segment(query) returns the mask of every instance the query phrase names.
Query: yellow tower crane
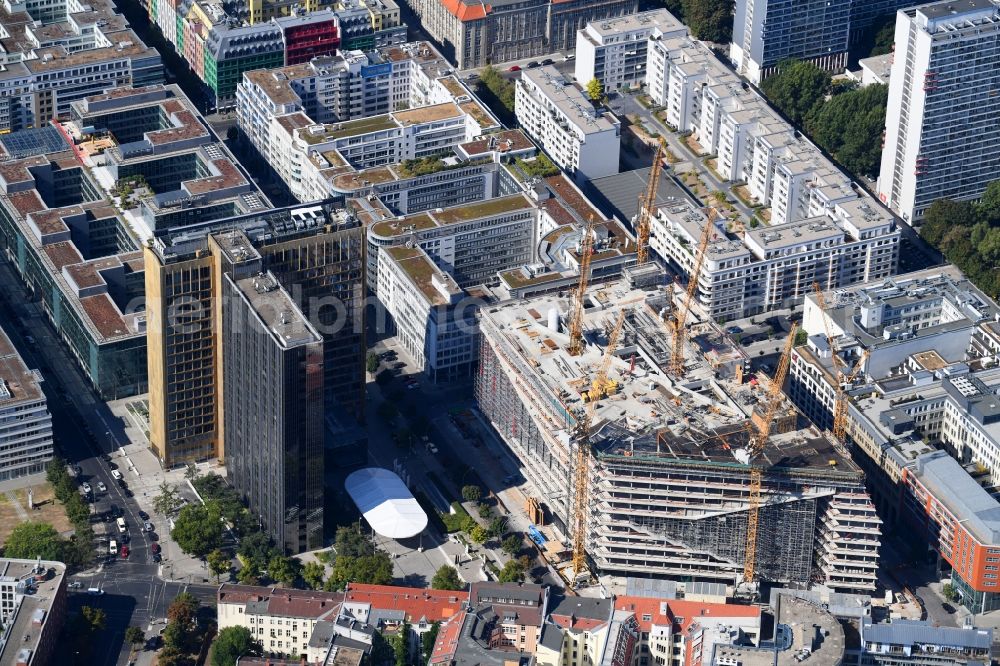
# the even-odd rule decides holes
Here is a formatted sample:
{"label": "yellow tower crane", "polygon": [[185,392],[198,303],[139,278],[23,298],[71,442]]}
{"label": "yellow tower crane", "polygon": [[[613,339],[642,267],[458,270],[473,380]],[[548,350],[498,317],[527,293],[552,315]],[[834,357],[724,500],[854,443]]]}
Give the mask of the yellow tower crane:
{"label": "yellow tower crane", "polygon": [[672,347],[669,370],[673,376],[678,377],[683,374],[684,364],[684,348],[686,329],[686,323],[692,302],[697,291],[698,283],[709,241],[712,237],[717,211],[713,207],[709,212],[707,223],[703,229],[694,257],[694,263],[688,279],[688,285],[681,307],[676,309],[669,326],[672,334]]}
{"label": "yellow tower crane", "polygon": [[[823,319],[827,343],[830,348],[834,368],[834,376],[836,384],[834,404],[832,410],[832,433],[835,440],[840,443],[845,443],[846,436],[848,409],[848,402],[846,390],[860,373],[869,355],[869,350],[865,350],[849,372],[840,357],[839,350],[830,325],[829,319],[824,315]],[[824,314],[828,311],[824,295],[818,282],[814,282],[813,286],[819,307]]]}
{"label": "yellow tower crane", "polygon": [[764,407],[763,418],[751,430],[748,449],[750,470],[750,487],[747,531],[743,578],[744,582],[752,584],[755,578],[759,520],[759,514],[761,503],[761,490],[763,470],[760,460],[769,439],[771,425],[783,401],[782,387],[788,373],[791,352],[797,331],[797,325],[793,325],[778,363],[774,376],[768,389]]}
{"label": "yellow tower crane", "polygon": [[570,341],[568,347],[568,351],[571,356],[578,356],[582,351],[583,344],[582,335],[582,322],[585,294],[589,280],[590,269],[594,240],[594,219],[592,216],[582,233],[580,246],[579,273],[578,285],[574,293],[573,308],[569,322],[569,333]]}
{"label": "yellow tower crane", "polygon": [[639,206],[635,226],[637,241],[637,265],[643,265],[648,259],[651,222],[655,209],[656,197],[659,185],[663,161],[665,157],[665,140],[660,138],[651,169],[645,195],[639,199]]}
{"label": "yellow tower crane", "polygon": [[593,421],[597,403],[602,398],[614,392],[618,385],[607,378],[613,356],[625,321],[626,310],[622,309],[609,336],[600,366],[592,379],[591,388],[584,398],[589,402],[579,425],[575,465],[573,518],[574,522],[573,566],[574,577],[586,567],[586,541],[588,514],[590,441],[589,440],[589,427]]}

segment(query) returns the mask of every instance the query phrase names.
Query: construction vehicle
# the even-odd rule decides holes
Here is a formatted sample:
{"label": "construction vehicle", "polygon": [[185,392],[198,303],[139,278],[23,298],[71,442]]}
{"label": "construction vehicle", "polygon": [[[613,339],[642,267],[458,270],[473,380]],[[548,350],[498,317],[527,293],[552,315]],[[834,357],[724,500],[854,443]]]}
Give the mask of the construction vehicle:
{"label": "construction vehicle", "polygon": [[567,351],[572,356],[578,356],[582,351],[583,347],[582,324],[586,291],[589,280],[589,275],[594,243],[594,219],[592,216],[582,233],[580,246],[579,275],[578,284],[574,294],[571,316],[569,322],[569,335],[570,339]]}
{"label": "construction vehicle", "polygon": [[753,585],[756,572],[756,560],[763,467],[760,460],[769,439],[771,425],[783,401],[782,387],[788,374],[791,352],[798,329],[797,325],[793,325],[780,358],[774,375],[768,388],[764,404],[763,418],[754,422],[750,429],[748,452],[750,471],[750,484],[746,549],[744,562],[743,583]]}
{"label": "construction vehicle", "polygon": [[651,220],[655,211],[656,198],[659,185],[661,172],[666,150],[665,140],[661,137],[655,154],[650,172],[645,195],[640,197],[638,211],[634,226],[637,239],[637,256],[636,265],[641,266],[648,260]]}
{"label": "construction vehicle", "polygon": [[[824,317],[825,334],[831,353],[834,369],[834,375],[836,383],[834,404],[832,411],[832,435],[837,442],[842,444],[846,443],[846,436],[848,409],[847,390],[859,374],[868,358],[869,350],[865,350],[853,367],[848,371],[842,359],[828,319]],[[814,282],[813,286],[819,306],[824,313],[828,311],[824,295],[818,282]]]}
{"label": "construction vehicle", "polygon": [[[600,366],[593,378],[591,388],[584,400],[589,403],[579,423],[577,442],[576,465],[574,479],[575,492],[573,508],[573,574],[578,577],[584,570],[586,565],[586,544],[589,486],[590,479],[589,466],[590,451],[589,428],[593,422],[598,401],[608,394],[609,383],[608,374],[613,356],[624,325],[626,310],[622,309],[609,336]],[[618,382],[612,382],[616,391]]]}
{"label": "construction vehicle", "polygon": [[669,371],[674,377],[679,377],[683,374],[684,366],[684,346],[686,335],[686,322],[695,295],[708,244],[713,234],[717,212],[713,207],[709,212],[707,223],[704,227],[695,253],[693,266],[689,276],[687,289],[680,307],[675,309],[674,315],[669,324],[672,336],[672,346]]}

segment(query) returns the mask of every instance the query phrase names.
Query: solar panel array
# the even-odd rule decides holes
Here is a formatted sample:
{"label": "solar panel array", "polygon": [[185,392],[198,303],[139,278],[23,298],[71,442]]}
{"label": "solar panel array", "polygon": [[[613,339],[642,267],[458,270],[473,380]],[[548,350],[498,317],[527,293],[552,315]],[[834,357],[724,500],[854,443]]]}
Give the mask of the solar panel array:
{"label": "solar panel array", "polygon": [[53,126],[44,127],[22,130],[0,136],[0,141],[11,158],[21,159],[33,156],[63,151],[70,147],[61,132]]}

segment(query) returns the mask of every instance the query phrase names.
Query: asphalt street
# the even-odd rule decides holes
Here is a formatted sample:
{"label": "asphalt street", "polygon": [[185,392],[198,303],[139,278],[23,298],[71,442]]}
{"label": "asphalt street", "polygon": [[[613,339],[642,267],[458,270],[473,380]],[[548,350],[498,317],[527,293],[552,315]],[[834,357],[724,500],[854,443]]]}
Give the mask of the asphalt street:
{"label": "asphalt street", "polygon": [[[162,617],[169,602],[184,586],[179,583],[165,583],[157,578],[159,567],[150,560],[151,535],[143,532],[137,501],[127,495],[112,476],[112,469],[118,469],[127,480],[133,477],[117,447],[126,441],[121,426],[104,403],[95,396],[75,360],[71,358],[37,303],[16,276],[10,262],[4,259],[0,262],[0,316],[5,330],[28,365],[41,371],[45,380],[42,384],[52,418],[57,453],[82,468],[81,480],[90,483],[96,494],[95,511],[103,511],[114,505],[122,509],[131,534],[129,560],[107,557],[108,538],[98,538],[94,545],[98,555],[95,568],[70,576],[70,582],[79,581],[83,590],[92,587],[103,588],[106,594],[100,597],[73,593],[71,606],[85,603],[102,607],[109,612],[108,627],[100,643],[105,654],[93,663],[97,666],[127,663],[128,653],[124,645],[124,630],[131,624],[142,626],[151,618]],[[216,587],[205,585],[200,595],[214,604]],[[120,541],[115,523],[106,523],[106,528]],[[97,492],[98,481],[108,487],[105,493]],[[133,593],[137,596],[133,604],[123,600]],[[101,533],[101,522],[94,522],[95,533]]]}

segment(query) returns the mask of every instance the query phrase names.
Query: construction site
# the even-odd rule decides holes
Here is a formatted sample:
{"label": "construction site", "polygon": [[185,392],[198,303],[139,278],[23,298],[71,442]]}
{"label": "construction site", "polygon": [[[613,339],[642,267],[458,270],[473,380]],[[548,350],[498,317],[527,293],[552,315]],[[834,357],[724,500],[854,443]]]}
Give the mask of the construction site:
{"label": "construction site", "polygon": [[793,325],[772,377],[749,377],[749,358],[724,330],[697,308],[696,290],[716,211],[710,209],[686,287],[664,285],[661,271],[648,260],[649,227],[658,179],[653,177],[636,219],[637,263],[623,270],[620,282],[589,285],[594,244],[593,220],[583,232],[577,252],[581,262],[578,283],[574,291],[503,303],[481,311],[480,359],[475,392],[480,409],[519,461],[536,495],[527,500],[536,522],[546,522],[570,556],[556,563],[566,580],[579,584],[594,574],[663,576],[686,581],[723,582],[735,593],[754,592],[761,581],[820,585],[839,591],[874,591],[882,524],[865,489],[863,475],[840,442],[809,423],[784,397],[783,387],[797,330]]}

